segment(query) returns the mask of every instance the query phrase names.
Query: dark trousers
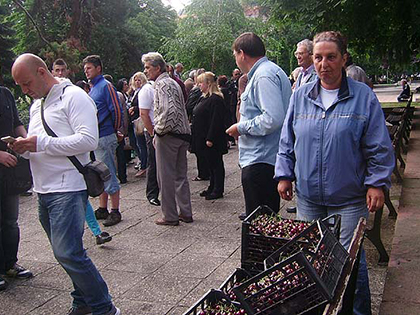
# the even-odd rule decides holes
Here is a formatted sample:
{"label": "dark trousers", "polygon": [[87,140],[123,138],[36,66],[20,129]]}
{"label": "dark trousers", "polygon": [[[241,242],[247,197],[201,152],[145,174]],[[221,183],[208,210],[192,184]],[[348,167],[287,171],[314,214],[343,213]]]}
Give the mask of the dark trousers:
{"label": "dark trousers", "polygon": [[19,199],[18,195],[6,195],[2,192],[0,192],[0,274],[4,274],[8,270],[13,267],[17,260],[18,247],[20,238],[20,233],[18,223],[18,209]]}
{"label": "dark trousers", "polygon": [[206,158],[204,152],[200,151],[195,153],[197,160],[198,177],[199,177],[202,179],[208,179],[210,176],[210,172],[208,163]]}
{"label": "dark trousers", "polygon": [[156,162],[155,149],[153,145],[153,140],[147,131],[143,134],[145,135],[148,155],[147,159],[148,163],[147,168],[147,174],[146,172],[147,177],[146,196],[148,200],[158,198],[159,194],[159,188],[157,179],[156,168]]}
{"label": "dark trousers", "polygon": [[273,211],[278,212],[280,204],[280,197],[277,190],[278,183],[273,179],[274,173],[274,167],[275,166],[263,163],[258,163],[243,168],[241,177],[246,207],[246,214],[248,215],[260,205],[268,205]]}
{"label": "dark trousers", "polygon": [[216,150],[210,148],[205,151],[204,156],[210,171],[210,184],[207,190],[210,194],[220,195],[224,193],[224,189],[225,171],[222,154]]}
{"label": "dark trousers", "polygon": [[126,156],[124,150],[125,140],[124,142],[124,138],[118,145],[116,150],[117,164],[117,172],[119,180],[123,183],[127,181],[127,173],[126,169],[127,169],[126,165],[127,161],[126,160]]}

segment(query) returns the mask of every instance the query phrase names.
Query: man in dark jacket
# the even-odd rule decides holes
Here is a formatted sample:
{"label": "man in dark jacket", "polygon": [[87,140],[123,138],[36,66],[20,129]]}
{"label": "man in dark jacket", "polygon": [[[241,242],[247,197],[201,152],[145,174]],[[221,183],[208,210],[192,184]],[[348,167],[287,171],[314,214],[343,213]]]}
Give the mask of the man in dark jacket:
{"label": "man in dark jacket", "polygon": [[[18,211],[19,207],[19,195],[8,195],[5,191],[2,178],[3,174],[3,169],[16,166],[17,160],[15,156],[6,152],[7,144],[2,141],[0,143],[0,235],[0,290],[6,289],[7,283],[2,277],[2,275],[17,278],[28,278],[32,276],[31,272],[17,264],[18,259],[17,257],[19,241]],[[11,136],[17,136],[26,137],[26,131],[19,119],[14,98],[10,91],[4,87],[0,87],[0,137]]]}

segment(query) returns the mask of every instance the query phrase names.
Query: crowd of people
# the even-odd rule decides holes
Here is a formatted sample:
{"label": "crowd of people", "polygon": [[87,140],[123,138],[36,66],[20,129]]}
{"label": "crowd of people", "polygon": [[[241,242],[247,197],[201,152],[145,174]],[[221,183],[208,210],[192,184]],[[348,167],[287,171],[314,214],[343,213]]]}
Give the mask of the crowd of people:
{"label": "crowd of people", "polygon": [[[179,222],[194,223],[188,174],[187,151],[196,154],[198,174],[192,181],[209,181],[209,186],[199,194],[207,200],[223,198],[225,177],[223,157],[231,146],[238,145],[245,210],[239,217],[243,219],[260,205],[267,205],[276,213],[280,209],[280,198],[291,201],[295,191],[297,196],[297,218],[309,221],[335,214],[342,215],[340,241],[347,249],[359,219],[381,208],[384,202],[384,191],[390,188],[390,178],[394,165],[393,151],[380,105],[367,80],[363,82],[359,69],[350,66],[346,40],[340,32],[329,31],[317,34],[313,42],[307,38],[297,44],[295,55],[299,66],[290,80],[282,69],[267,58],[263,41],[255,33],[244,33],[235,40],[232,49],[238,69],[234,69],[231,79],[199,68],[183,75],[183,64],[169,65],[159,53],[151,52],[141,56],[145,72],[136,72],[129,80],[122,78],[114,85],[113,78],[103,74],[104,68],[100,56],[90,55],[83,60],[83,68],[87,81],[79,81],[74,85],[67,78],[69,74],[65,61],[61,59],[55,61],[50,72],[44,61],[36,55],[27,53],[18,57],[12,67],[12,76],[24,93],[35,99],[30,109],[28,134],[19,119],[13,96],[6,88],[0,87],[0,136],[12,136],[16,139],[7,145],[0,142],[0,169],[16,166],[16,158],[8,149],[18,153],[30,160],[34,184],[33,190],[38,194],[39,218],[51,244],[55,257],[71,278],[74,286],[72,306],[68,314],[121,314],[109,295],[107,285],[83,248],[82,238],[85,220],[100,244],[111,241],[112,237],[100,229],[97,220],[103,220],[104,227],[117,224],[123,219],[119,209],[121,185],[127,183],[127,167],[135,154],[138,159],[136,177],[146,177],[146,196],[151,205],[161,207],[162,216],[154,222],[158,225],[178,226]],[[8,286],[3,276],[29,278],[33,273],[16,263],[19,239],[18,214],[18,195],[5,195],[2,190],[0,197],[0,290]],[[105,183],[105,190],[99,197],[99,207],[94,211],[89,202],[83,177],[70,161],[68,156],[76,156],[84,166],[93,156],[108,167],[112,178]],[[365,255],[362,251],[354,308],[354,314],[371,314],[369,286]],[[53,138],[46,129],[47,124],[58,136]]]}

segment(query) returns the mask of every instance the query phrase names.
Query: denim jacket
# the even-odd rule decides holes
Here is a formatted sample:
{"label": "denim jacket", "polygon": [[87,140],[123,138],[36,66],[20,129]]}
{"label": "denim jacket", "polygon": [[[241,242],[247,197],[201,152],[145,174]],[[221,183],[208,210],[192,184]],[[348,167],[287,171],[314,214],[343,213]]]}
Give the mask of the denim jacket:
{"label": "denim jacket", "polygon": [[265,56],[256,62],[248,73],[248,82],[245,90],[241,96],[240,112],[241,116],[238,126],[238,130],[240,134],[239,141],[239,163],[242,168],[257,163],[263,163],[275,165],[276,157],[280,135],[280,131],[286,114],[290,96],[292,92],[289,80],[281,68],[269,60]]}
{"label": "denim jacket", "polygon": [[342,83],[338,93],[338,97],[326,112],[323,108],[319,94],[320,86],[319,79],[303,86],[293,94],[282,131],[276,164],[275,179],[283,179],[296,180],[296,190],[299,198],[303,198],[316,204],[330,206],[340,206],[357,203],[365,200],[368,186],[389,188],[391,184],[390,178],[394,167],[394,153],[380,104],[372,90],[366,85],[346,77],[343,72]]}

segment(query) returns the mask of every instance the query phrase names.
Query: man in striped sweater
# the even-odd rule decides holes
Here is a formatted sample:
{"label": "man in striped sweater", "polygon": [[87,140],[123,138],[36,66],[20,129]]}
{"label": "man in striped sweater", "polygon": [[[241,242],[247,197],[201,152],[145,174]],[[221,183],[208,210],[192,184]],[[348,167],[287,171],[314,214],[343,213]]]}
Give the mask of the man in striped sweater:
{"label": "man in striped sweater", "polygon": [[[91,90],[89,94],[96,104],[99,129],[99,142],[98,147],[95,151],[96,158],[106,164],[110,171],[111,175],[111,179],[105,183],[105,192],[100,196],[99,207],[95,212],[96,219],[105,219],[104,225],[107,226],[115,225],[121,221],[121,214],[119,210],[120,188],[116,174],[116,167],[114,158],[118,142],[123,135],[118,131],[122,122],[122,109],[119,103],[118,97],[115,89],[111,83],[104,79],[102,74],[103,66],[99,55],[92,55],[86,57],[83,61],[85,75],[90,82],[91,86]],[[109,194],[111,202],[111,212],[109,213],[107,207]]]}

